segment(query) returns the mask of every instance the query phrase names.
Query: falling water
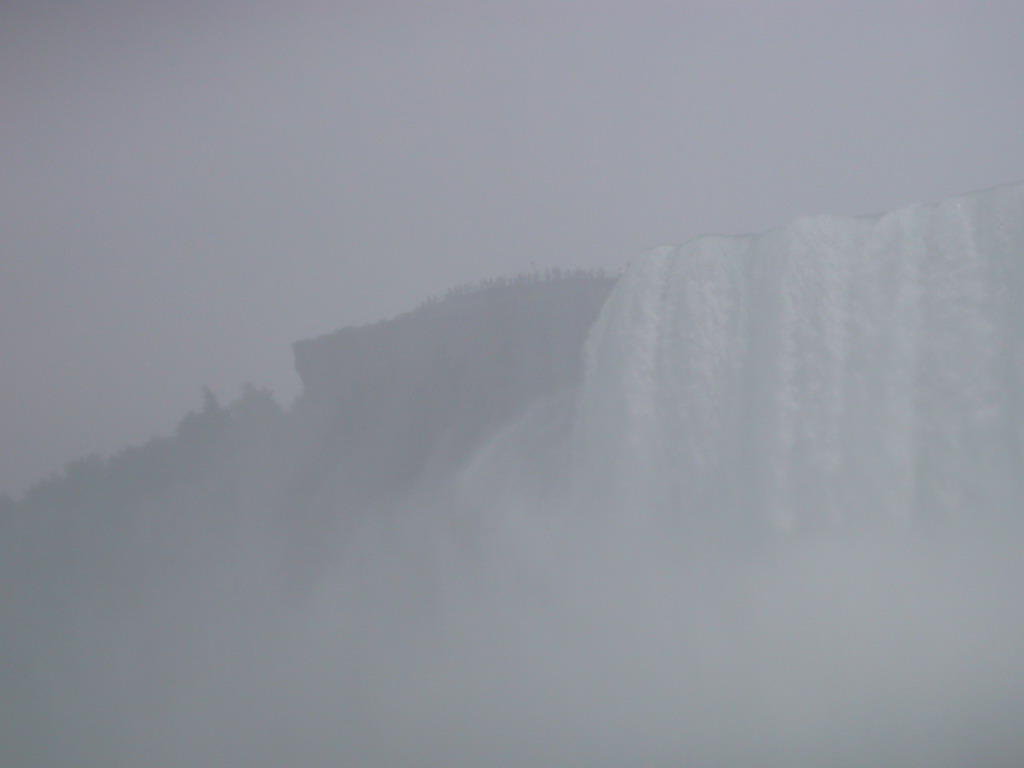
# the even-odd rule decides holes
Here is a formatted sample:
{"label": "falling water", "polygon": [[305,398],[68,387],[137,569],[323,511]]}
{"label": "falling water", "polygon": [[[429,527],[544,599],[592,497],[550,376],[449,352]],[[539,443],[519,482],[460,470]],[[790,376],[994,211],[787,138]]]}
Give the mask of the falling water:
{"label": "falling water", "polygon": [[758,236],[699,238],[680,247],[659,247],[632,264],[610,297],[591,336],[575,440],[577,494],[584,502],[644,515],[737,528],[812,529],[824,527],[862,527],[880,522],[931,526],[1017,514],[1024,503],[1024,185],[1014,185],[870,218],[808,217]]}

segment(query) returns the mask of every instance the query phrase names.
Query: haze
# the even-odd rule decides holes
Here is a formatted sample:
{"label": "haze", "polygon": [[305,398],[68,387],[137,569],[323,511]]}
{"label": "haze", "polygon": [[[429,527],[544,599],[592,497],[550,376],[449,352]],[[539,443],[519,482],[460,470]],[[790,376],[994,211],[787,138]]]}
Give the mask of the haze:
{"label": "haze", "polygon": [[1020,3],[583,3],[47,2],[7,2],[0,11],[0,270],[0,765],[108,768],[679,766],[690,768],[1001,768],[1024,764],[1024,575],[1024,156]]}
{"label": "haze", "polygon": [[1022,6],[1016,2],[698,3],[584,3],[218,2],[12,2],[0,8],[0,412],[0,488],[15,496],[74,456],[111,452],[170,430],[185,411],[200,406],[202,385],[229,401],[246,381],[269,387],[287,404],[300,390],[291,363],[290,342],[403,312],[458,283],[550,266],[620,268],[642,248],[710,232],[758,231],[810,212],[864,214],[1024,177]]}

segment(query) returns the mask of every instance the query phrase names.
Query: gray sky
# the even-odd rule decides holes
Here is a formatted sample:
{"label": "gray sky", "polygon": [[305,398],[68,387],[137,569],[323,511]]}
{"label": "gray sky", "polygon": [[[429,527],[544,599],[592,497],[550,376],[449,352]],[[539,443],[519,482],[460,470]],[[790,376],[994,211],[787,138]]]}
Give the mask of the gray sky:
{"label": "gray sky", "polygon": [[0,9],[0,489],[16,494],[72,457],[108,452],[170,430],[186,410],[200,406],[202,384],[229,401],[246,381],[271,388],[287,404],[300,390],[290,360],[290,341],[396,314],[456,283],[548,265],[618,268],[640,249],[712,231],[734,233],[765,229],[803,213],[863,214],[1024,178],[1024,4],[1018,2],[607,2],[314,2],[199,2],[9,0]]}

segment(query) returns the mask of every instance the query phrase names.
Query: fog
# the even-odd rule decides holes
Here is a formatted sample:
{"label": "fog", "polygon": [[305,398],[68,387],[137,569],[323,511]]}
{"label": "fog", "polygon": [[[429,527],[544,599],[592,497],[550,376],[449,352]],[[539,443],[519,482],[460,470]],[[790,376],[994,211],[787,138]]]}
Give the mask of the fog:
{"label": "fog", "polygon": [[510,3],[178,3],[12,1],[0,8],[0,246],[0,766],[361,766],[1001,767],[1024,764],[1024,564],[1024,185],[1024,158],[1020,3]]}

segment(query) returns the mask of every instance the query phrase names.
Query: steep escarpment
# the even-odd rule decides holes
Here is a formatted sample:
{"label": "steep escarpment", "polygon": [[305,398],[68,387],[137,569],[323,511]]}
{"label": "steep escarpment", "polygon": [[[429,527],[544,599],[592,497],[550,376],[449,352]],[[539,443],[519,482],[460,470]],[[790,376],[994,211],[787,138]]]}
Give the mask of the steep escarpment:
{"label": "steep escarpment", "polygon": [[448,471],[465,459],[482,439],[520,411],[544,397],[579,384],[583,372],[582,349],[591,326],[614,281],[605,275],[582,272],[543,279],[533,277],[497,282],[483,288],[459,292],[394,319],[365,327],[349,328],[295,345],[295,363],[306,390],[294,409],[294,418],[316,450],[306,469],[314,473],[342,472],[351,490],[358,486],[366,495],[403,490],[426,473]]}

